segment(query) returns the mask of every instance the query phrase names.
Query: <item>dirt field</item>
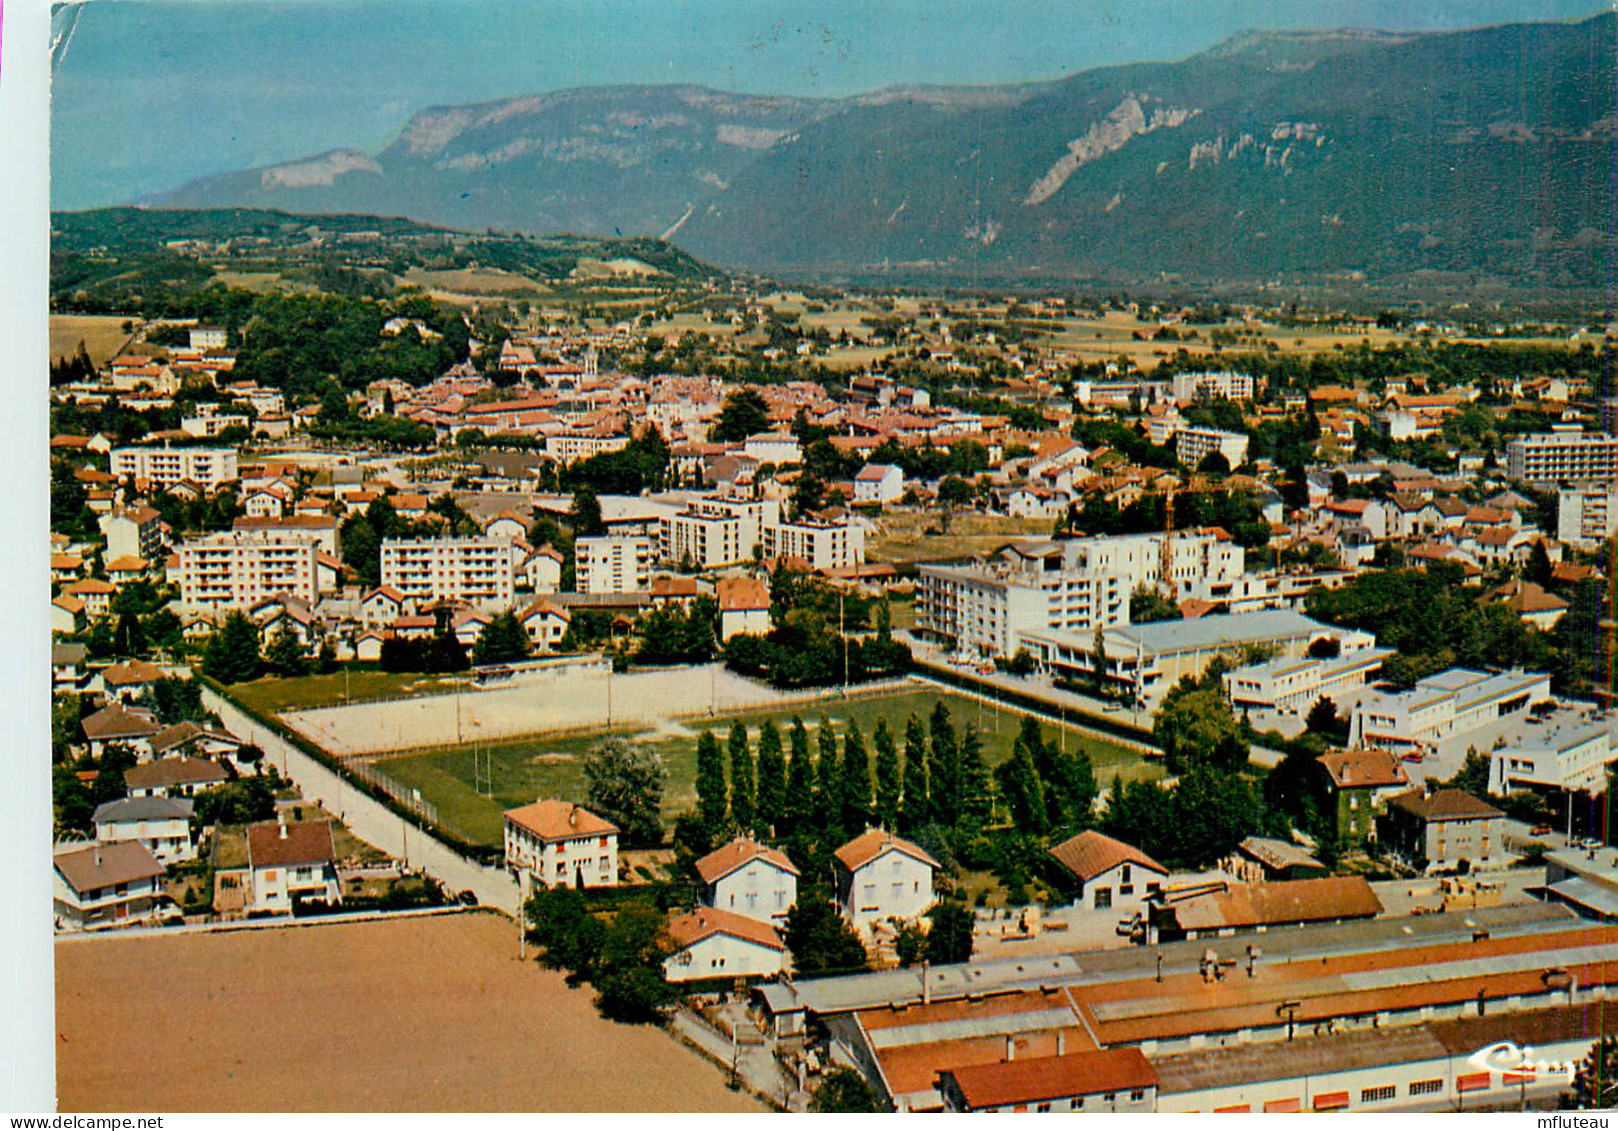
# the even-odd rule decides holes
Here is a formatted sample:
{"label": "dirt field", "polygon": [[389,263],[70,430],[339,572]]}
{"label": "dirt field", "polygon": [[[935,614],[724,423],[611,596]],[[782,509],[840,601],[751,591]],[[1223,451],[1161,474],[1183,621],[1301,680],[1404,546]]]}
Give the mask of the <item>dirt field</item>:
{"label": "dirt field", "polygon": [[621,724],[647,724],[710,707],[720,712],[762,707],[779,700],[781,696],[767,686],[741,678],[714,664],[701,668],[636,672],[607,676],[603,670],[531,674],[515,685],[495,689],[296,712],[283,715],[285,721],[332,753],[339,755],[409,749]]}
{"label": "dirt field", "polygon": [[1021,519],[1008,516],[967,512],[951,515],[948,534],[927,534],[926,530],[940,525],[941,515],[936,509],[886,513],[879,521],[877,531],[868,541],[867,553],[870,560],[898,562],[942,559],[989,551],[1015,538],[1049,537],[1054,527],[1054,519]]}
{"label": "dirt field", "polygon": [[619,1026],[597,1017],[589,989],[568,990],[561,976],[515,959],[515,927],[501,916],[486,913],[359,924],[131,939],[84,939],[56,944],[58,1106],[67,1111],[760,1111],[755,1100],[727,1089],[720,1069],[656,1029]]}
{"label": "dirt field", "polygon": [[130,336],[122,332],[125,316],[77,315],[52,314],[49,319],[49,355],[52,360],[73,356],[81,339],[95,365],[104,365]]}

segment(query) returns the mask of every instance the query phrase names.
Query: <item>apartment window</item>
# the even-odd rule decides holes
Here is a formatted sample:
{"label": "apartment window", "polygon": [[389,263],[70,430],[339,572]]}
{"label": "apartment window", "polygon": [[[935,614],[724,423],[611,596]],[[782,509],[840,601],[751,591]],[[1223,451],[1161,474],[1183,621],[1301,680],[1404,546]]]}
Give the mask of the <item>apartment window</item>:
{"label": "apartment window", "polygon": [[1093,904],[1095,908],[1100,909],[1110,908],[1112,904],[1112,890],[1108,887],[1103,887],[1095,889]]}
{"label": "apartment window", "polygon": [[1360,1095],[1360,1103],[1378,1103],[1393,1099],[1397,1094],[1397,1087],[1393,1085],[1363,1088]]}
{"label": "apartment window", "polygon": [[1145,1094],[1144,1090],[1133,1090],[1130,1095],[1131,1102],[1141,1102],[1145,1099]]}
{"label": "apartment window", "polygon": [[1047,1113],[1051,1111],[1051,1104],[1048,1102],[1044,1102],[1037,1105],[1036,1111],[1040,1113]]}

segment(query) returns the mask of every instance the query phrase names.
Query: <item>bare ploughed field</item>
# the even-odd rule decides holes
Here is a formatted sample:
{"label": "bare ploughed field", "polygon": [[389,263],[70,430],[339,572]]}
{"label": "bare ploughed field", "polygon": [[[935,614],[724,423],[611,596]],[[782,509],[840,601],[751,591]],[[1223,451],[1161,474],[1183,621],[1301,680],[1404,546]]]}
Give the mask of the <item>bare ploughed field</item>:
{"label": "bare ploughed field", "polygon": [[349,924],[136,938],[68,940],[56,944],[58,1105],[61,1111],[759,1111],[757,1101],[727,1089],[720,1069],[657,1029],[616,1025],[597,1016],[589,988],[567,989],[560,975],[516,959],[516,926],[500,915],[475,913]]}

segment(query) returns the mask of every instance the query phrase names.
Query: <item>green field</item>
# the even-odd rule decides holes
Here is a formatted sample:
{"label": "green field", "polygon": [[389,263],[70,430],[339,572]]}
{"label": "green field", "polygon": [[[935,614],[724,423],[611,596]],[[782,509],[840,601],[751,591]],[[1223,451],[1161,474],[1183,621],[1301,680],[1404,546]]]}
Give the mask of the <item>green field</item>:
{"label": "green field", "polygon": [[284,711],[440,693],[452,690],[456,682],[464,682],[468,677],[441,676],[375,671],[354,671],[292,678],[269,677],[247,683],[232,685],[229,693],[245,705],[263,713],[278,714]]}
{"label": "green field", "polygon": [[[608,734],[622,735],[649,746],[662,756],[669,772],[663,807],[667,819],[695,806],[695,745],[701,723],[693,719],[687,728],[670,728],[655,732],[614,730],[595,735],[537,737],[486,746],[413,752],[381,760],[379,767],[402,784],[419,789],[424,798],[436,804],[443,822],[475,842],[497,844],[502,836],[501,812],[542,797],[584,801],[587,792],[581,763],[588,748]],[[797,706],[813,737],[818,720],[824,715],[839,733],[852,717],[865,735],[868,754],[875,755],[870,739],[878,720],[885,717],[902,748],[906,718],[913,713],[925,721],[937,701],[945,701],[959,729],[969,723],[981,733],[986,759],[992,767],[1009,757],[1019,725],[1019,715],[950,692],[910,691]],[[1117,773],[1127,780],[1161,777],[1161,764],[1106,739],[1047,723],[1044,730],[1071,750],[1086,750],[1104,788]],[[784,732],[791,724],[793,708],[716,717],[711,724],[721,740],[738,717],[748,725],[755,752],[759,725],[772,717]]]}

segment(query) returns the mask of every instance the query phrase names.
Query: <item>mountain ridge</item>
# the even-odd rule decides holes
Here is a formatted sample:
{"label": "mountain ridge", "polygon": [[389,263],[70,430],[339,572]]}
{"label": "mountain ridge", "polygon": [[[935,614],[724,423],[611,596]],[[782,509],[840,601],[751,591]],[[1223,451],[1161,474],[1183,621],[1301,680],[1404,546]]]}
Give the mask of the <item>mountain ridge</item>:
{"label": "mountain ridge", "polygon": [[836,99],[741,94],[690,84],[577,88],[417,111],[395,139],[373,155],[354,148],[198,180],[141,202],[169,207],[260,206],[298,212],[384,212],[463,229],[673,235],[696,256],[734,268],[811,276],[879,274],[895,268],[988,277],[1265,279],[1325,276],[1386,280],[1436,275],[1557,288],[1600,288],[1611,265],[1613,223],[1605,169],[1612,156],[1614,13],[1572,23],[1506,24],[1460,32],[1243,32],[1180,62],[1122,64],[1029,83],[885,88]]}

